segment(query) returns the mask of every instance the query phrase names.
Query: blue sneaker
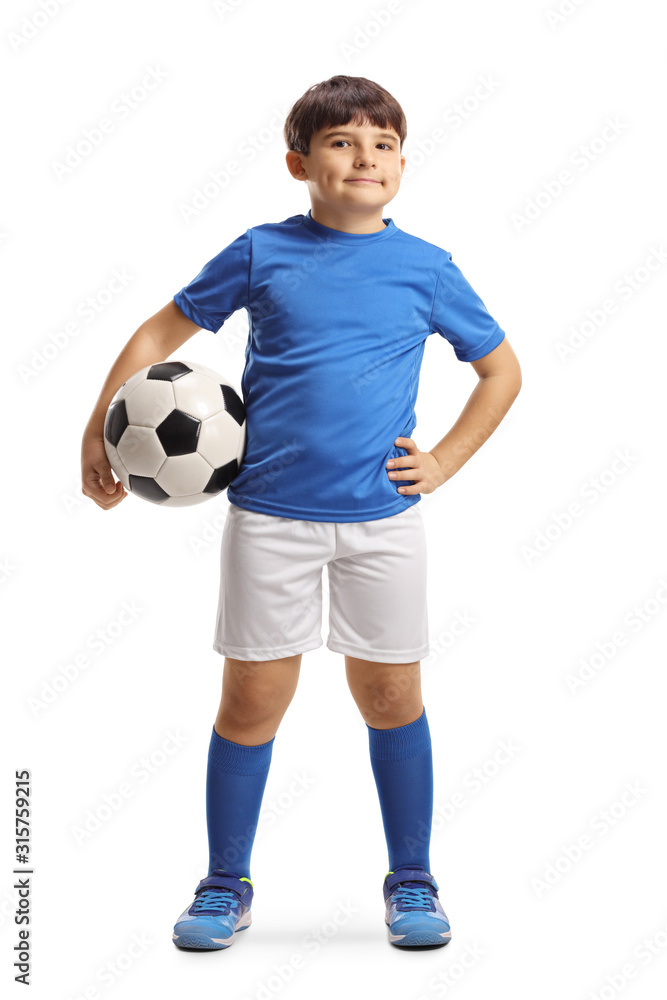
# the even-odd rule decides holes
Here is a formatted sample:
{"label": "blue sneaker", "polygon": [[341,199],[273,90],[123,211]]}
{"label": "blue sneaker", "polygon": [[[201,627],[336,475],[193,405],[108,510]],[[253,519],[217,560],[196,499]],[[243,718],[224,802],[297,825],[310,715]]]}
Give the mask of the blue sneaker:
{"label": "blue sneaker", "polygon": [[447,944],[451,938],[450,924],[437,894],[438,886],[433,876],[420,867],[415,868],[404,864],[386,875],[383,887],[386,909],[385,922],[389,927],[390,942],[398,946],[439,945]]}
{"label": "blue sneaker", "polygon": [[174,927],[172,938],[176,946],[184,948],[211,949],[226,948],[233,943],[236,932],[247,928],[252,923],[251,906],[254,892],[251,880],[228,870],[218,869],[200,881],[196,889],[194,903],[180,915]]}

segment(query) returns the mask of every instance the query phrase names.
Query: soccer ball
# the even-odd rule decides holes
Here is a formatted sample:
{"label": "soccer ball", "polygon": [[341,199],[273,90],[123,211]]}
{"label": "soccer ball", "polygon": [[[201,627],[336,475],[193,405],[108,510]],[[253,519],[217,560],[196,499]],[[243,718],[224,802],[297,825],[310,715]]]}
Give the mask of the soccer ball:
{"label": "soccer ball", "polygon": [[150,502],[167,507],[187,506],[203,502],[222,492],[238,474],[246,447],[246,412],[242,401],[232,386],[211,369],[193,362],[169,361],[146,366],[122,384],[109,405],[104,424],[104,443],[109,464],[127,491]]}

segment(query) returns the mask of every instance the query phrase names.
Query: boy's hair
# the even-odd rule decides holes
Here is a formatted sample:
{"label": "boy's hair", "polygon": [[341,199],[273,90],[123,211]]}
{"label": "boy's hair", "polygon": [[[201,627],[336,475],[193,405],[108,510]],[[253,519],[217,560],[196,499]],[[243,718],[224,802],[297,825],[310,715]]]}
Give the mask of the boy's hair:
{"label": "boy's hair", "polygon": [[309,88],[295,103],[288,114],[284,127],[284,136],[288,149],[309,156],[311,136],[322,128],[341,126],[351,123],[361,126],[368,124],[381,128],[393,128],[399,137],[401,150],[407,134],[406,120],[402,108],[392,95],[380,85],[364,77],[336,75]]}

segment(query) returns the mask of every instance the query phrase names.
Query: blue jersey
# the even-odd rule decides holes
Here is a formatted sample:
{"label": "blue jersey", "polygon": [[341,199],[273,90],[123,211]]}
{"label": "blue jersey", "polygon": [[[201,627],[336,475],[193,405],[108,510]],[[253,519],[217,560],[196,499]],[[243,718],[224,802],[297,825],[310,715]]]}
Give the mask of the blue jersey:
{"label": "blue jersey", "polygon": [[399,494],[396,487],[414,482],[388,479],[386,461],[408,453],[393,443],[397,437],[411,437],[416,424],[415,405],[426,337],[435,331],[450,342],[459,361],[473,361],[491,352],[503,339],[505,334],[453,261],[451,253],[399,229],[390,218],[379,232],[355,234],[330,228],[314,220],[310,212],[252,227],[222,250],[173,298],[183,313],[200,327],[215,333],[236,310],[247,309],[249,328],[241,386],[247,417],[246,451],[240,470],[226,490],[230,503],[252,511],[298,519],[339,522],[364,521],[393,515],[421,500],[421,494]]}

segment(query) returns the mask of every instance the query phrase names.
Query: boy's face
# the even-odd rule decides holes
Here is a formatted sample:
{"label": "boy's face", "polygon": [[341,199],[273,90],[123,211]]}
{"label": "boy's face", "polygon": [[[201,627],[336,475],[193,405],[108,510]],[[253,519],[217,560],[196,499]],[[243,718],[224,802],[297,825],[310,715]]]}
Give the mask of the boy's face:
{"label": "boy's face", "polygon": [[313,134],[310,144],[310,153],[306,156],[290,150],[286,155],[287,165],[294,177],[307,183],[310,192],[314,216],[332,213],[362,218],[370,218],[381,213],[384,206],[393,199],[399,188],[406,158],[400,154],[400,138],[391,128],[380,128],[373,125],[355,125],[349,124],[324,128]]}

